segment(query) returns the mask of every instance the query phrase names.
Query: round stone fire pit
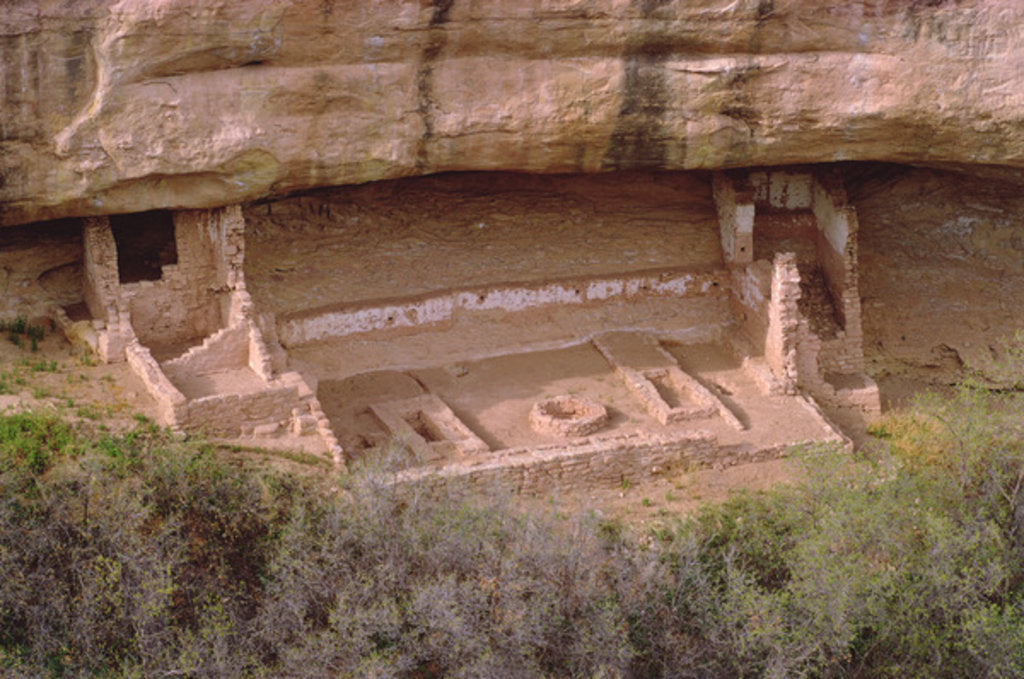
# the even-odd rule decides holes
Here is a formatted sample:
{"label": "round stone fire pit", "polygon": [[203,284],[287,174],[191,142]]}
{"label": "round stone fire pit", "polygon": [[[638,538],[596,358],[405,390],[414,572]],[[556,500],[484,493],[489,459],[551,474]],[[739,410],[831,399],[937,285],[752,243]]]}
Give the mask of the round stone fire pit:
{"label": "round stone fire pit", "polygon": [[566,437],[577,437],[589,435],[603,427],[609,418],[606,408],[600,404],[590,399],[568,395],[560,395],[536,403],[530,411],[530,424],[537,433]]}

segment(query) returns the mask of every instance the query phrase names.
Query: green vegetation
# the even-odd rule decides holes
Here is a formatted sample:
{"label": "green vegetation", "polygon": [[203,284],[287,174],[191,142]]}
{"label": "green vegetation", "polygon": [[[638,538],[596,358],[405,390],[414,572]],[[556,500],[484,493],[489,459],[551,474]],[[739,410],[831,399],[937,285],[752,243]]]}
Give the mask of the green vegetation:
{"label": "green vegetation", "polygon": [[617,521],[522,514],[507,500],[425,496],[388,486],[386,474],[357,473],[335,486],[237,466],[229,452],[174,438],[142,418],[130,433],[114,436],[86,420],[74,426],[43,413],[0,417],[0,674],[7,676],[321,676],[478,677],[544,676],[821,677],[1015,677],[1024,675],[1024,435],[1020,393],[964,386],[953,400],[926,399],[916,410],[878,425],[879,446],[855,458],[829,449],[804,450],[808,481],[766,494],[746,494],[635,538]]}
{"label": "green vegetation", "polygon": [[38,344],[44,339],[45,333],[44,326],[29,324],[25,317],[19,315],[16,318],[7,320],[0,319],[0,333],[7,332],[7,336],[9,341],[19,347],[23,347],[23,338],[29,341],[32,353],[38,351]]}

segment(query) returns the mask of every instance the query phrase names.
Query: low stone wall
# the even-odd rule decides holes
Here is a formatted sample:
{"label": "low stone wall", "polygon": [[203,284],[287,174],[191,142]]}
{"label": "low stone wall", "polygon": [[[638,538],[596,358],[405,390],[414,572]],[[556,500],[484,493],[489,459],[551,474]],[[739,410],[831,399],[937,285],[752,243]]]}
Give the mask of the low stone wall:
{"label": "low stone wall", "polygon": [[125,357],[133,372],[140,378],[149,394],[157,401],[159,410],[157,421],[161,424],[167,426],[174,426],[179,424],[176,417],[176,411],[187,402],[183,394],[173,385],[160,368],[159,364],[152,356],[149,349],[140,344],[136,338],[132,337],[125,347]]}
{"label": "low stone wall", "polygon": [[772,269],[771,263],[765,260],[758,260],[749,264],[734,267],[731,271],[731,288],[730,305],[745,336],[750,342],[752,351],[759,354],[765,351],[765,338],[768,331],[768,310],[771,293]]}
{"label": "low stone wall", "polygon": [[529,494],[547,492],[553,489],[572,490],[614,487],[625,481],[635,483],[656,476],[674,468],[707,465],[712,463],[735,464],[741,456],[731,462],[722,455],[715,437],[708,432],[696,431],[684,437],[662,438],[639,434],[610,438],[591,438],[570,446],[563,444],[503,451],[474,464],[453,465],[440,469],[420,468],[399,472],[394,479],[397,484],[409,484],[429,490],[438,489],[451,482],[475,488],[500,488],[506,491]]}
{"label": "low stone wall", "polygon": [[245,366],[249,363],[249,339],[248,325],[242,325],[222,329],[204,339],[201,344],[193,347],[180,356],[164,363],[164,367],[174,368],[186,373],[201,374]]}
{"label": "low stone wall", "polygon": [[568,306],[598,303],[619,298],[631,299],[649,296],[653,297],[692,298],[728,289],[729,277],[726,271],[710,273],[687,273],[675,271],[662,271],[612,278],[566,280],[548,284],[492,287],[427,295],[407,300],[370,302],[279,317],[277,329],[281,343],[286,346],[294,346],[316,341],[364,333],[402,328],[413,328],[450,321],[458,314],[500,311],[510,313],[546,306]]}
{"label": "low stone wall", "polygon": [[267,387],[261,391],[245,394],[221,394],[204,397],[180,403],[175,409],[177,423],[191,430],[201,431],[210,436],[235,437],[252,434],[256,428],[266,425],[275,425],[282,428],[287,427],[293,416],[292,410],[300,401],[295,389],[289,386]]}

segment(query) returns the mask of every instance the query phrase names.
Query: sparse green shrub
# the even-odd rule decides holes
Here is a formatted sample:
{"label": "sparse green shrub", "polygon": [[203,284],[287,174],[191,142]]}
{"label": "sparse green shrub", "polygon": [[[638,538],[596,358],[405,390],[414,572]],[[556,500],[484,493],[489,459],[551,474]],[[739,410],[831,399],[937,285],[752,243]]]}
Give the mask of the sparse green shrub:
{"label": "sparse green shrub", "polygon": [[49,468],[55,457],[74,455],[80,452],[80,445],[71,426],[53,415],[37,413],[25,413],[10,416],[0,417],[0,473],[15,469],[25,469],[38,476]]}
{"label": "sparse green shrub", "polygon": [[36,353],[39,343],[44,339],[45,333],[45,328],[41,325],[37,326],[29,324],[27,320],[24,316],[19,315],[15,318],[10,320],[0,320],[0,332],[7,332],[9,341],[19,348],[23,346],[23,337],[29,340],[31,351]]}

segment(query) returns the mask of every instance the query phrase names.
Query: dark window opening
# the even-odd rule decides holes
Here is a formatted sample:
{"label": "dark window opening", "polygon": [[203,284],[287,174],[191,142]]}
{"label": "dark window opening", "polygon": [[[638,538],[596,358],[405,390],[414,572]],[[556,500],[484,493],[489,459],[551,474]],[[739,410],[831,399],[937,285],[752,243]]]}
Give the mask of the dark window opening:
{"label": "dark window opening", "polygon": [[177,264],[177,256],[172,213],[168,211],[152,211],[125,215],[112,215],[109,219],[118,254],[118,269],[121,284],[161,279],[163,266]]}

